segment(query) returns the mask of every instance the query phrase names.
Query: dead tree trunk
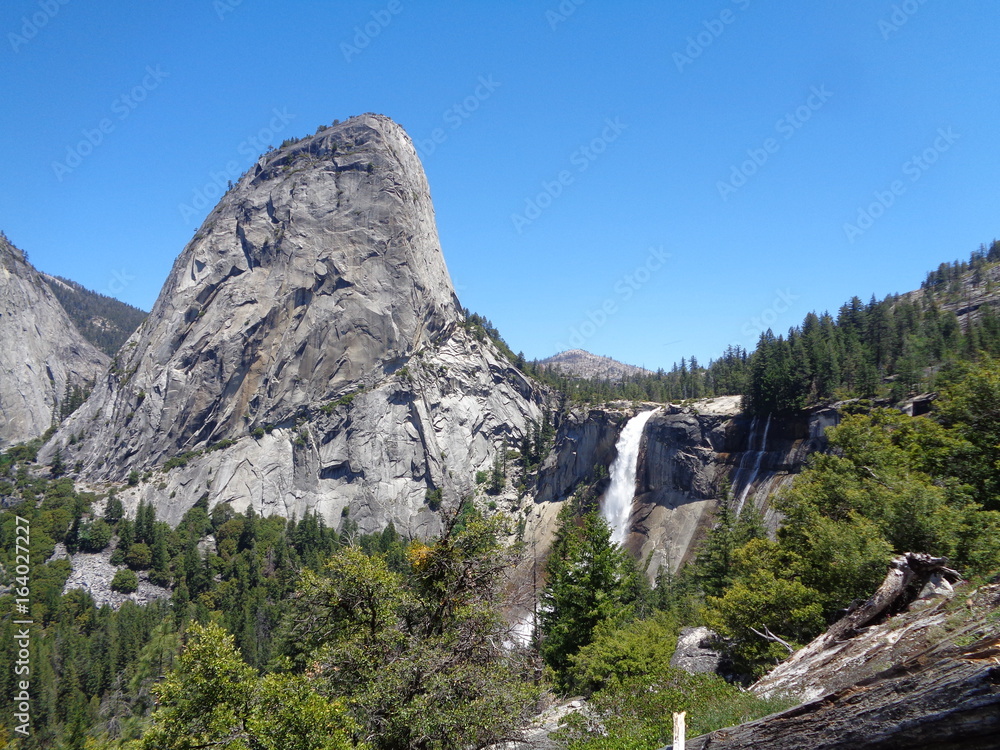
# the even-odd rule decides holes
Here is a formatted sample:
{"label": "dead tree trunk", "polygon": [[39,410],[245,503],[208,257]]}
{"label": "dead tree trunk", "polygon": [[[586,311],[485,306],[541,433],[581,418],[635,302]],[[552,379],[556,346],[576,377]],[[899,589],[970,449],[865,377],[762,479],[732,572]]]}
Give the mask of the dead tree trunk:
{"label": "dead tree trunk", "polygon": [[933,574],[939,573],[953,582],[960,580],[961,576],[955,571],[945,566],[946,559],[933,557],[925,553],[907,552],[893,559],[890,564],[890,569],[881,586],[871,598],[859,607],[848,614],[828,629],[824,641],[829,644],[850,636],[892,608],[906,593],[911,583],[918,579],[924,582]]}
{"label": "dead tree trunk", "polygon": [[746,724],[721,730],[687,741],[687,750],[891,750],[995,750],[1000,749],[1000,638],[995,637],[943,654],[925,655],[844,689],[786,711]]}

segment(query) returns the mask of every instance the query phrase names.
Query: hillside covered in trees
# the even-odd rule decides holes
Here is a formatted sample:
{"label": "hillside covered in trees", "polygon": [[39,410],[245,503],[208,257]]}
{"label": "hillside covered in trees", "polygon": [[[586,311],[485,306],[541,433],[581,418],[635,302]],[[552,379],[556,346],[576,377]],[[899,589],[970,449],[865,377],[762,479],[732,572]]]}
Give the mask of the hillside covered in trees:
{"label": "hillside covered in trees", "polygon": [[989,247],[983,245],[966,260],[943,264],[928,274],[919,291],[886,296],[883,300],[851,298],[835,314],[810,312],[801,323],[785,333],[764,332],[752,353],[734,345],[706,365],[692,357],[654,374],[625,376],[621,381],[580,379],[561,376],[534,362],[525,362],[526,371],[563,392],[573,401],[596,403],[622,398],[662,402],[728,395],[743,395],[748,412],[759,413],[790,411],[818,403],[856,398],[883,398],[896,400],[949,383],[956,362],[977,360],[982,353],[1000,355],[1000,242],[993,241]]}
{"label": "hillside covered in trees", "polygon": [[45,275],[49,286],[82,335],[98,348],[113,357],[131,334],[135,331],[145,318],[148,313],[112,297],[87,289],[78,283],[62,277]]}

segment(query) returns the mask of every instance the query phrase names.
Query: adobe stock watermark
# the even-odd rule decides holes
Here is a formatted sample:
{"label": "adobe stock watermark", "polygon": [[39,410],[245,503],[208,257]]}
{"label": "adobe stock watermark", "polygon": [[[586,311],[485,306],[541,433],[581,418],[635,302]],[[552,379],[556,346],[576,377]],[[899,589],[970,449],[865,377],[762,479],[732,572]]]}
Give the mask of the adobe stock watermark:
{"label": "adobe stock watermark", "polygon": [[526,198],[523,213],[511,213],[510,219],[514,228],[521,235],[525,228],[535,221],[562,195],[566,188],[574,183],[578,175],[583,173],[607,150],[608,146],[616,141],[628,126],[620,122],[619,117],[605,119],[605,126],[600,135],[577,148],[569,155],[568,160],[572,169],[562,169],[550,180],[542,180],[541,191],[533,197]]}
{"label": "adobe stock watermark", "polygon": [[586,0],[561,0],[557,6],[546,11],[545,18],[553,32],[562,23],[568,20]]}
{"label": "adobe stock watermark", "polygon": [[22,47],[26,45],[38,35],[60,11],[61,7],[67,5],[71,0],[39,0],[37,4],[39,9],[31,14],[22,16],[21,21],[20,33],[9,32],[8,36],[13,52],[18,53]]}
{"label": "adobe stock watermark", "polygon": [[116,297],[124,291],[137,277],[129,273],[124,268],[112,272],[111,278],[105,286],[99,293],[111,297]]}
{"label": "adobe stock watermark", "polygon": [[938,129],[937,135],[932,144],[903,163],[901,170],[904,177],[908,178],[908,182],[902,179],[895,180],[884,190],[876,190],[873,194],[874,200],[866,206],[858,207],[856,221],[843,223],[843,229],[850,244],[854,244],[863,235],[896,203],[897,199],[905,194],[909,186],[921,180],[924,175],[961,137],[949,127]]}
{"label": "adobe stock watermark", "polygon": [[794,137],[799,131],[834,95],[824,85],[812,87],[806,100],[794,110],[786,114],[774,124],[777,137],[768,137],[759,147],[746,150],[748,158],[739,164],[732,164],[729,179],[717,181],[716,186],[721,198],[726,201],[741,188],[781,149],[783,141],[787,141]]}
{"label": "adobe stock watermark", "polygon": [[31,704],[31,628],[33,621],[30,617],[30,580],[31,574],[30,551],[30,521],[19,516],[15,516],[15,527],[14,584],[13,588],[15,620],[13,620],[14,662],[12,666],[15,678],[13,682],[14,733],[21,736],[29,736],[31,732],[32,711]]}
{"label": "adobe stock watermark", "polygon": [[188,202],[180,203],[177,208],[183,222],[188,223],[193,219],[197,220],[204,210],[213,206],[228,190],[232,181],[239,179],[247,167],[264,152],[277,134],[281,133],[296,116],[285,109],[272,108],[272,117],[267,125],[254,134],[248,136],[238,145],[236,151],[243,159],[233,159],[227,162],[222,169],[209,172],[206,183],[192,191],[192,197]]}
{"label": "adobe stock watermark", "polygon": [[236,8],[242,4],[243,0],[214,0],[213,7],[219,20],[223,21],[227,15],[233,12]]}
{"label": "adobe stock watermark", "polygon": [[372,19],[363,25],[353,27],[354,35],[350,43],[344,41],[340,45],[340,49],[344,56],[346,62],[350,63],[356,56],[361,54],[382,31],[392,22],[393,18],[401,13],[404,9],[401,0],[390,0],[383,9],[371,12]]}
{"label": "adobe stock watermark", "polygon": [[573,348],[583,348],[584,344],[606,325],[609,319],[615,315],[622,309],[622,305],[630,300],[665,266],[671,255],[661,247],[649,247],[644,261],[618,279],[612,286],[612,293],[603,300],[600,305],[586,312],[585,319],[576,325],[570,327],[568,340],[569,346],[558,342],[556,351],[563,351]]}
{"label": "adobe stock watermark", "polygon": [[92,128],[86,128],[81,131],[82,138],[77,143],[66,146],[66,157],[61,161],[52,161],[51,168],[58,181],[61,182],[82,164],[84,160],[103,144],[107,136],[116,130],[119,123],[128,119],[138,106],[147,99],[150,93],[159,87],[170,74],[162,70],[160,65],[146,67],[144,76],[139,84],[112,100],[110,107],[111,112],[115,117],[104,117]]}
{"label": "adobe stock watermark", "polygon": [[779,318],[791,308],[794,302],[801,298],[787,289],[777,289],[772,304],[757,316],[753,317],[743,326],[742,331],[745,338],[749,340],[755,339],[767,330],[772,328]]}
{"label": "adobe stock watermark", "polygon": [[892,5],[892,11],[888,19],[881,19],[878,23],[878,28],[883,39],[887,41],[892,35],[899,32],[920,9],[928,0],[904,0],[904,2]]}
{"label": "adobe stock watermark", "polygon": [[[703,21],[701,30],[696,34],[685,39],[687,43],[683,51],[674,51],[672,58],[679,73],[681,73],[704,53],[706,49],[714,44],[737,19],[737,15],[732,8],[726,7],[716,17]],[[746,11],[749,7],[752,0],[729,0],[740,11]]]}
{"label": "adobe stock watermark", "polygon": [[502,84],[494,80],[493,75],[478,77],[477,84],[472,93],[459,102],[454,104],[442,113],[442,117],[445,127],[437,127],[432,130],[428,138],[415,140],[414,144],[419,157],[423,160],[434,153],[440,145],[448,139],[449,133],[458,130],[493,94]]}

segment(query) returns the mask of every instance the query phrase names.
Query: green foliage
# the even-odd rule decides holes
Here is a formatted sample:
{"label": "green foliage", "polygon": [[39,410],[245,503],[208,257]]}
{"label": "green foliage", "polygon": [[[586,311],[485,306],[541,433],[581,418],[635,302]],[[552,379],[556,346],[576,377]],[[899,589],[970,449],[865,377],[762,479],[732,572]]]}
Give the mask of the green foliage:
{"label": "green foliage", "polygon": [[739,518],[735,518],[730,505],[731,501],[728,484],[722,488],[714,526],[699,550],[694,563],[687,572],[692,584],[696,585],[702,594],[716,596],[721,594],[735,579],[739,572],[734,559],[735,551],[750,541],[765,537],[765,530],[759,513],[752,503],[745,504]]}
{"label": "green foliage", "polygon": [[538,693],[531,681],[534,672],[529,653],[504,645],[511,638],[500,611],[505,572],[517,553],[500,541],[509,532],[499,520],[470,515],[460,530],[454,521],[447,532],[431,545],[413,543],[408,554],[410,570],[406,575],[392,571],[383,557],[370,557],[351,547],[336,553],[320,574],[305,572],[282,638],[289,663],[318,672],[324,695],[343,700],[373,746],[385,749],[483,747],[504,738],[526,718]]}
{"label": "green foliage", "polygon": [[569,689],[572,683],[570,672],[573,656],[593,640],[595,629],[606,621],[623,622],[633,615],[637,606],[643,602],[645,579],[638,571],[631,557],[611,541],[609,526],[595,513],[589,513],[578,521],[568,504],[561,513],[559,526],[546,568],[546,585],[540,596],[540,654],[553,671],[561,688]]}
{"label": "green foliage", "polygon": [[[0,509],[0,570],[13,570],[15,513],[31,521],[31,616],[37,626],[33,662],[34,735],[45,747],[73,747],[88,738],[98,746],[136,738],[142,733],[153,706],[149,686],[169,670],[180,646],[178,631],[194,619],[217,621],[232,633],[246,663],[259,674],[273,658],[274,636],[302,566],[319,567],[348,537],[373,555],[384,555],[394,571],[408,570],[407,543],[391,528],[378,535],[360,535],[345,522],[343,536],[310,512],[299,522],[237,514],[224,504],[207,513],[207,496],[203,496],[174,529],[156,520],[149,503],[141,503],[135,521],[123,517],[117,522],[118,546],[111,561],[123,565],[127,548],[144,543],[150,550],[150,581],[173,586],[172,601],[139,606],[127,601],[121,609],[97,608],[88,594],[76,590],[60,593],[71,571],[67,559],[45,563],[55,549],[53,534],[73,538],[81,550],[87,543],[87,528],[98,526],[96,518],[85,522],[94,497],[74,490],[72,481],[24,475],[23,483],[11,488],[10,501],[21,502],[15,510]],[[19,447],[0,455],[0,477],[16,478],[33,452]],[[233,536],[222,535],[233,548],[223,556],[210,549],[199,552],[198,541],[234,520]],[[8,619],[0,621],[0,663],[14,663],[17,654]],[[0,713],[11,715],[13,671],[0,669]],[[13,607],[12,595],[0,596],[0,612]],[[107,503],[114,519],[113,497]],[[129,579],[136,574],[130,570],[122,572]]]}
{"label": "green foliage", "polygon": [[989,509],[1000,510],[1000,360],[988,358],[979,366],[971,368],[965,376],[945,389],[935,406],[935,411],[943,425],[952,429],[958,439],[964,442],[959,451],[951,451],[959,477],[974,487],[982,504]]}
{"label": "green foliage", "polygon": [[141,570],[148,569],[152,562],[152,552],[149,546],[143,542],[136,542],[129,546],[126,552],[125,559],[126,564],[131,568],[135,570]]}
{"label": "green foliage", "polygon": [[138,588],[138,578],[135,572],[129,569],[121,569],[116,572],[113,578],[111,585],[112,590],[127,594],[135,592]]}
{"label": "green foliage", "polygon": [[767,629],[794,644],[802,644],[818,634],[854,600],[868,599],[883,579],[891,556],[905,552],[923,552],[946,558],[967,577],[990,576],[1000,570],[1000,512],[993,510],[1000,465],[990,463],[994,437],[1000,435],[1000,377],[994,360],[970,367],[946,389],[937,412],[941,419],[913,418],[887,408],[845,415],[838,426],[827,431],[833,452],[812,456],[808,467],[774,503],[785,519],[775,542],[756,540],[733,550],[729,575],[704,588],[709,595],[708,624],[730,639],[736,664],[755,674],[786,653],[779,645],[765,640],[751,631]]}
{"label": "green foliage", "polygon": [[112,525],[117,524],[122,518],[124,514],[124,508],[122,502],[115,492],[111,492],[107,500],[105,508],[104,517],[105,522]]}
{"label": "green foliage", "polygon": [[771,570],[762,569],[742,577],[728,589],[721,599],[709,599],[710,606],[706,617],[708,626],[730,641],[735,667],[746,674],[759,674],[789,655],[783,647],[756,634],[752,629],[764,632],[765,627],[796,645],[804,645],[824,628],[823,609],[818,592],[804,585],[800,581],[777,577]]}
{"label": "green foliage", "polygon": [[325,404],[319,409],[325,414],[330,414],[339,407],[348,407],[358,395],[364,392],[363,387],[356,390],[345,394],[336,399]]}
{"label": "green foliage", "polygon": [[425,502],[432,511],[436,511],[440,509],[443,498],[443,491],[439,488],[434,489],[427,489],[425,493]]}
{"label": "green foliage", "polygon": [[617,626],[615,620],[605,620],[594,628],[592,641],[571,657],[566,681],[572,691],[588,695],[612,685],[660,674],[673,656],[679,630],[676,620],[669,613],[661,612],[648,619],[634,621],[623,626]]}
{"label": "green foliage", "polygon": [[139,474],[137,470],[131,470],[127,478],[127,482],[129,486],[134,486],[138,485],[139,481]]}
{"label": "green foliage", "polygon": [[60,420],[64,420],[73,413],[81,406],[88,396],[91,388],[77,384],[72,384],[68,381],[61,401],[59,405],[59,414]]}
{"label": "green foliage", "polygon": [[571,715],[560,732],[560,739],[569,750],[650,750],[672,742],[673,712],[687,711],[688,737],[752,720],[789,707],[793,703],[783,700],[762,700],[714,675],[692,675],[663,666],[658,673],[628,678],[612,684],[591,696],[586,716],[579,713]]}
{"label": "green foliage", "polygon": [[78,547],[80,551],[93,553],[99,552],[107,547],[112,537],[112,529],[106,521],[102,519],[97,520],[81,525],[77,538]]}
{"label": "green foliage", "polygon": [[341,704],[323,699],[305,678],[286,675],[269,675],[260,679],[240,657],[231,636],[216,624],[191,626],[188,643],[175,668],[154,690],[159,702],[152,726],[137,746],[137,750],[193,750],[206,747],[216,747],[228,750],[339,750],[357,746],[351,740],[352,725]]}

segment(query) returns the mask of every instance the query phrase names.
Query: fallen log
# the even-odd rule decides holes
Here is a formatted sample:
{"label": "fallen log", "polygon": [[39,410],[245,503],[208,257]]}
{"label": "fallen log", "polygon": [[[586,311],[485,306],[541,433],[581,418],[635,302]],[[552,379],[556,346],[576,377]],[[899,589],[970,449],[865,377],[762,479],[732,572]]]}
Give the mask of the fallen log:
{"label": "fallen log", "polygon": [[858,608],[850,612],[828,629],[825,639],[826,644],[832,643],[854,634],[862,627],[870,623],[899,603],[906,593],[911,583],[918,579],[925,583],[933,574],[940,573],[952,583],[962,579],[959,573],[945,566],[946,560],[923,553],[907,552],[893,559],[887,576],[875,594]]}
{"label": "fallen log", "polygon": [[983,750],[1000,750],[1000,591],[1000,585],[985,585],[949,606],[947,598],[931,601],[876,626],[870,623],[909,600],[910,583],[936,575],[957,580],[958,575],[944,566],[943,560],[911,552],[894,560],[887,578],[873,597],[841,619],[831,629],[781,664],[751,689],[760,695],[794,695],[804,702],[789,710],[735,727],[722,729],[687,741],[686,750]]}
{"label": "fallen log", "polygon": [[997,750],[1000,746],[1000,637],[994,636],[950,653],[938,654],[930,653],[841,690],[780,713],[736,727],[727,728],[687,741],[687,750],[903,750]]}

